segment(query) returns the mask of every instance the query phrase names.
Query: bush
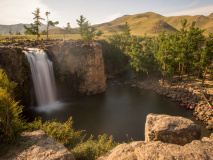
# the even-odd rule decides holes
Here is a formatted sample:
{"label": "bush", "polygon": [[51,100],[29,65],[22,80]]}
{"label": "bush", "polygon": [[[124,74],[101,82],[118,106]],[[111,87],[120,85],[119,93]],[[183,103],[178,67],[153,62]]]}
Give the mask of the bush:
{"label": "bush", "polygon": [[0,71],[0,142],[8,143],[13,141],[16,140],[17,137],[19,137],[23,129],[23,125],[24,123],[21,117],[23,106],[18,105],[18,101],[17,103],[14,99],[13,90],[15,88],[16,84],[13,82],[9,82],[7,76],[1,68]]}
{"label": "bush", "polygon": [[55,140],[61,143],[67,147],[69,148],[73,148],[74,147],[78,144],[82,142],[85,136],[81,134],[84,132],[82,131],[75,131],[73,128],[73,122],[71,117],[64,123],[56,122],[56,120],[46,121],[46,122],[42,124],[42,122],[41,118],[36,118],[33,122],[29,123],[27,123],[25,127],[26,131],[32,131],[40,129],[44,131],[52,137],[56,139]]}
{"label": "bush", "polygon": [[100,156],[106,153],[110,150],[114,148],[114,147],[119,144],[113,141],[113,137],[111,135],[108,139],[108,137],[105,133],[104,135],[100,135],[98,136],[98,140],[93,140],[93,136],[89,136],[91,137],[85,142],[83,142],[81,143],[71,150],[71,152],[74,156],[76,160],[87,160],[96,159]]}

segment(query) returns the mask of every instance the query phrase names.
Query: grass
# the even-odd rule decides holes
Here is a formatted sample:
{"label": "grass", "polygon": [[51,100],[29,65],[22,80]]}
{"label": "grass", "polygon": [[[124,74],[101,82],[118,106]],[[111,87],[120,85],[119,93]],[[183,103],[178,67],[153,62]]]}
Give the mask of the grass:
{"label": "grass", "polygon": [[[155,13],[151,12],[150,12],[145,13],[132,15],[126,15],[109,22],[101,24],[94,26],[98,29],[100,29],[106,34],[110,34],[121,33],[122,31],[122,27],[127,21],[130,26],[132,35],[144,35],[146,32],[149,36],[150,34],[154,34],[154,36],[159,33],[160,33],[161,30],[165,30],[167,32],[175,32],[175,30],[180,30],[181,26],[181,22],[179,22],[183,19],[187,19],[189,24],[191,24],[193,20],[194,21],[196,22],[196,26],[194,27],[198,27],[202,29],[207,29],[204,33],[205,36],[207,36],[209,32],[213,32],[213,19],[208,18],[204,16],[199,15],[195,16],[179,16],[165,17]],[[159,21],[163,21],[164,23],[169,25],[160,26]]]}
{"label": "grass", "polygon": [[[37,40],[37,36],[33,35],[0,35],[0,41],[6,41],[10,39],[15,39],[30,40]],[[65,40],[72,39],[80,39],[80,34],[66,34],[65,36]],[[48,36],[50,39],[63,39],[63,34],[53,34],[51,35]],[[45,40],[47,36],[46,35],[41,35],[39,39],[43,39]]]}

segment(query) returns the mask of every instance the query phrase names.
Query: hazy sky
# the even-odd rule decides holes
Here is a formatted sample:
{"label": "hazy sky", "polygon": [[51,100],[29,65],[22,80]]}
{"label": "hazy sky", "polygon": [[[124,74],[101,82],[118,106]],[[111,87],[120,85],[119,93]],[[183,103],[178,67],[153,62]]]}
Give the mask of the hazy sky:
{"label": "hazy sky", "polygon": [[160,14],[164,16],[189,15],[208,15],[213,12],[213,0],[0,0],[0,24],[6,24],[29,23],[33,23],[33,17],[32,12],[36,10],[36,8],[40,8],[41,16],[45,18],[45,12],[50,10],[51,14],[48,19],[55,21],[58,19],[60,27],[66,26],[67,21],[71,23],[71,27],[77,27],[76,20],[82,15],[88,19],[91,24],[97,24],[110,21],[121,16],[125,15],[129,15],[142,13],[151,11]]}

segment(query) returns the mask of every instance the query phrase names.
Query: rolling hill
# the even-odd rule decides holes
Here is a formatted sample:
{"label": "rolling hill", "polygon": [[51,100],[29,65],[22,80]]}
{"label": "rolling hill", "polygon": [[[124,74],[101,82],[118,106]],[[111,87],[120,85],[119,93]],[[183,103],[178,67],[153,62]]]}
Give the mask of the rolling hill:
{"label": "rolling hill", "polygon": [[[16,34],[17,31],[21,33],[22,34],[24,34],[24,30],[23,25],[26,25],[28,27],[31,25],[29,24],[23,24],[19,23],[21,24],[7,25],[0,25],[0,34],[3,35],[9,35],[9,33],[10,27],[13,35]],[[42,25],[39,27],[39,31],[47,30],[46,29],[46,25]],[[56,28],[58,27],[54,27],[51,26],[48,28],[53,29],[51,28]]]}
{"label": "rolling hill", "polygon": [[207,34],[210,32],[213,32],[213,13],[208,16],[199,15],[193,16],[177,16],[167,17],[157,14],[153,12],[148,12],[146,13],[139,14],[133,15],[126,15],[109,22],[101,24],[95,25],[94,26],[98,29],[99,29],[103,30],[105,34],[121,33],[124,26],[127,21],[130,26],[132,35],[142,35],[146,33],[149,34],[157,34],[164,30],[167,32],[179,32],[180,28],[181,28],[181,22],[179,22],[183,19],[187,19],[189,24],[193,21],[197,22],[195,27],[200,27],[198,28],[206,29],[204,33]]}

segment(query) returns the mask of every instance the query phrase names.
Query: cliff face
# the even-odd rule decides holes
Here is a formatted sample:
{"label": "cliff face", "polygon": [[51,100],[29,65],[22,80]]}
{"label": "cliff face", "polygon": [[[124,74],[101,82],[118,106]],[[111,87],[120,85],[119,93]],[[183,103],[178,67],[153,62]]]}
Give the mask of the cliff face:
{"label": "cliff face", "polygon": [[56,75],[55,75],[57,83],[59,87],[59,91],[62,90],[68,90],[69,93],[73,95],[79,94],[82,95],[90,95],[100,93],[105,91],[106,85],[106,78],[104,68],[104,61],[103,61],[101,45],[97,43],[94,43],[90,45],[86,45],[82,43],[79,39],[78,41],[72,41],[61,43],[63,44],[57,43],[50,46],[46,46],[45,51],[54,64],[55,70]]}
{"label": "cliff face", "polygon": [[0,68],[1,68],[5,71],[7,75],[9,80],[17,83],[17,85],[14,92],[15,92],[15,97],[18,102],[19,100],[21,104],[27,106],[30,104],[30,95],[31,81],[30,77],[31,73],[30,70],[30,66],[27,60],[26,59],[24,54],[20,48],[7,48],[4,47],[0,48]]}

